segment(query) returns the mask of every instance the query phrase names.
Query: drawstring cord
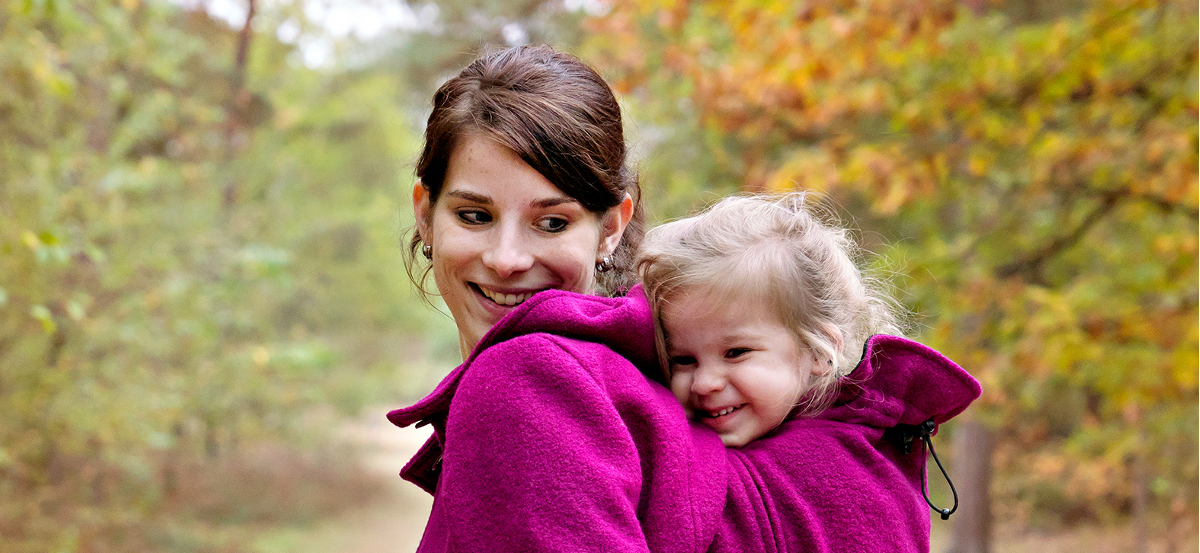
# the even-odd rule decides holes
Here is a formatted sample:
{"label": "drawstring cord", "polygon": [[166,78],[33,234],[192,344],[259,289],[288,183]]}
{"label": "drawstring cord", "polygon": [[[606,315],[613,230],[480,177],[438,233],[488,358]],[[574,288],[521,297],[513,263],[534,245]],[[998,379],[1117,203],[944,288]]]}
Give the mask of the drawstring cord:
{"label": "drawstring cord", "polygon": [[940,514],[942,520],[947,520],[957,510],[959,502],[956,490],[947,472],[940,461],[932,444],[931,436],[937,427],[936,423],[931,419],[919,425],[903,428],[903,443],[905,455],[910,453],[913,439],[919,437],[923,443],[924,447],[933,458],[938,467],[949,486],[954,498],[953,508],[938,508],[929,497],[925,478],[927,466],[927,456],[922,455],[922,464],[920,472],[920,482],[924,498],[927,503],[932,509]]}

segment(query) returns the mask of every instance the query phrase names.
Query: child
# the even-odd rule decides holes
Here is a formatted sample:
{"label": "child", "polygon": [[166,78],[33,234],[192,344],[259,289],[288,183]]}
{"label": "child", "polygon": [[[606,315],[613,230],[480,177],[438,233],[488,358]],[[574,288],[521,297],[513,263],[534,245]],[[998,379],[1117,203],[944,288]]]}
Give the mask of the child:
{"label": "child", "polygon": [[700,215],[657,227],[648,234],[637,264],[655,318],[659,349],[671,390],[692,418],[713,429],[728,448],[729,482],[724,519],[710,550],[929,551],[929,519],[924,507],[924,449],[911,447],[915,437],[927,441],[938,425],[961,411],[981,393],[977,382],[954,363],[925,346],[887,334],[898,334],[893,301],[863,276],[853,261],[854,248],[846,230],[820,222],[802,193],[775,198],[760,196],[726,198]]}

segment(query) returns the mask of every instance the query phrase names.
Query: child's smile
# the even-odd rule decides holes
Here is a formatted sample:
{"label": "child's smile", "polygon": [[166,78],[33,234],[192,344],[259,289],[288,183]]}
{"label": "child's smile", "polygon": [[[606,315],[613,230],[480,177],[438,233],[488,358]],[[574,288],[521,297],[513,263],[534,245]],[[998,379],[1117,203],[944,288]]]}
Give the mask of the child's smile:
{"label": "child's smile", "polygon": [[[695,409],[689,409],[693,417],[700,420],[700,422],[712,429],[722,436],[723,443],[726,443],[725,434],[733,433],[737,431],[740,425],[739,420],[743,410],[748,404],[742,404],[734,407],[728,407],[717,410]],[[727,442],[726,445],[734,445]]]}
{"label": "child's smile", "polygon": [[744,404],[733,407],[729,407],[714,411],[702,412],[700,414],[701,416],[705,416],[708,418],[717,418],[722,417],[728,415],[746,405]]}
{"label": "child's smile", "polygon": [[672,372],[671,387],[676,397],[692,416],[717,432],[726,446],[739,447],[771,431],[785,419],[806,389],[809,376],[823,367],[762,302],[741,303],[733,307],[712,299],[709,294],[681,291],[674,300],[665,305],[662,314]]}

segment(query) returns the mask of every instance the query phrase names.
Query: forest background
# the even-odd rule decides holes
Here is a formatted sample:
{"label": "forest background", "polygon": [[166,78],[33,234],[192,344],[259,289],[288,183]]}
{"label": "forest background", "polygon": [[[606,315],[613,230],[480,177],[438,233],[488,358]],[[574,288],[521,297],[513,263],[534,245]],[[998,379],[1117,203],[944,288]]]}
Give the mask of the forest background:
{"label": "forest background", "polygon": [[373,500],[378,488],[337,443],[338,422],[377,405],[400,406],[428,391],[458,360],[453,324],[414,296],[400,260],[414,163],[432,91],[487,45],[547,42],[596,66],[620,94],[652,222],[677,217],[733,191],[819,190],[852,226],[913,314],[914,335],[958,361],[982,382],[986,393],[963,419],[945,427],[942,454],[979,499],[965,519],[986,542],[988,523],[1037,532],[1122,524],[1167,550],[1197,550],[1197,338],[1197,6],[1181,0],[764,0],[507,0],[442,2],[277,0],[5,0],[0,8],[0,548],[7,552],[254,551],[254,534],[281,526],[303,526]]}

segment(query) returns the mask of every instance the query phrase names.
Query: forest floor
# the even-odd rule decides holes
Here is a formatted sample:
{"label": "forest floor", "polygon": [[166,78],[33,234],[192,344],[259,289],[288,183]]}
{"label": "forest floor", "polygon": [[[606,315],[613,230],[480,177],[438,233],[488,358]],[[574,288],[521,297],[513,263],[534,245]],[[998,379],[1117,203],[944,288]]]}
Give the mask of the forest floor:
{"label": "forest floor", "polygon": [[255,553],[410,553],[417,549],[432,503],[431,496],[398,476],[399,471],[431,434],[431,428],[396,428],[383,417],[387,409],[372,409],[366,414],[348,423],[343,434],[348,448],[354,448],[360,456],[362,468],[378,478],[380,485],[387,488],[381,498],[359,508],[346,511],[304,528],[283,528],[264,533],[254,544]]}
{"label": "forest floor", "polygon": [[[376,409],[348,424],[344,434],[348,447],[358,449],[363,468],[379,478],[380,485],[388,488],[379,500],[325,519],[317,524],[299,528],[280,528],[263,533],[253,546],[256,553],[406,553],[416,551],[431,505],[431,497],[413,485],[399,478],[397,473],[428,437],[430,429],[398,429],[383,418],[384,409]],[[1133,531],[1129,526],[1105,527],[1088,526],[1059,531],[1032,531],[1000,525],[995,531],[993,553],[1013,553],[1035,551],[1039,553],[1200,553],[1200,547],[1194,530],[1173,548],[1160,536],[1153,537],[1151,542],[1141,547],[1135,545]],[[947,551],[950,543],[949,525],[933,519],[931,551],[935,553]]]}

